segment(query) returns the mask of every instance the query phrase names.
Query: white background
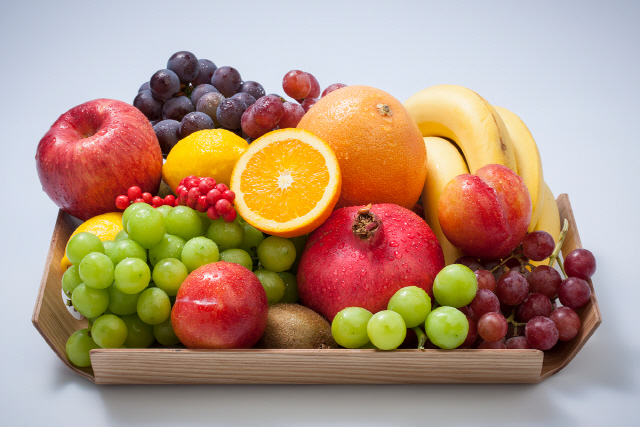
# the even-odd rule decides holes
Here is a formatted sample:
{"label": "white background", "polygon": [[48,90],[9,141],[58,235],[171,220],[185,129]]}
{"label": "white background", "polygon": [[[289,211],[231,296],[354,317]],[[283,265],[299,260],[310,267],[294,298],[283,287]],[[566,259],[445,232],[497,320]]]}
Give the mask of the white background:
{"label": "white background", "polygon": [[[0,210],[2,279],[0,374],[0,425],[113,425],[425,425],[633,425],[637,420],[640,397],[638,242],[638,157],[640,9],[637,2],[581,1],[496,2],[364,1],[279,2],[275,1],[32,2],[0,1],[0,119],[2,206]],[[543,160],[545,179],[555,194],[569,193],[584,246],[595,253],[599,267],[593,279],[603,319],[601,327],[567,368],[539,385],[298,386],[98,386],[70,372],[53,353],[30,322],[58,209],[39,186],[34,158],[38,141],[60,114],[85,101],[103,97],[132,102],[138,88],[178,50],[189,50],[199,57],[237,68],[244,79],[260,81],[269,93],[282,92],[281,78],[291,68],[313,72],[323,88],[334,82],[370,85],[387,91],[402,101],[425,87],[445,83],[464,85],[522,117],[536,138]]]}

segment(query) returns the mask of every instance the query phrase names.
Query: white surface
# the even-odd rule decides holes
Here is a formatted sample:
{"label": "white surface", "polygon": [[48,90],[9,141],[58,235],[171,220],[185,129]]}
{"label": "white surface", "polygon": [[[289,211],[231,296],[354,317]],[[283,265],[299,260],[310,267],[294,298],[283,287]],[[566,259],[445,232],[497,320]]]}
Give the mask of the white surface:
{"label": "white surface", "polygon": [[[2,85],[0,124],[3,150],[0,171],[4,192],[1,212],[3,305],[1,311],[4,349],[0,353],[0,424],[7,426],[85,424],[108,425],[421,425],[427,422],[442,425],[632,425],[637,421],[640,384],[637,259],[638,245],[638,153],[640,10],[637,2],[550,1],[530,2],[322,1],[313,6],[299,2],[154,2],[0,2],[0,74]],[[59,361],[30,322],[57,209],[40,188],[34,159],[37,143],[58,116],[77,104],[102,96],[132,102],[138,88],[177,50],[189,50],[199,57],[238,68],[244,79],[262,82],[268,93],[281,92],[281,77],[292,68],[313,72],[323,88],[335,82],[376,86],[403,100],[422,88],[441,83],[461,84],[474,90],[494,104],[511,109],[526,122],[537,141],[543,158],[545,178],[555,194],[569,193],[584,246],[594,252],[599,263],[594,282],[603,318],[602,326],[567,368],[539,385],[301,386],[97,386],[72,373]]]}

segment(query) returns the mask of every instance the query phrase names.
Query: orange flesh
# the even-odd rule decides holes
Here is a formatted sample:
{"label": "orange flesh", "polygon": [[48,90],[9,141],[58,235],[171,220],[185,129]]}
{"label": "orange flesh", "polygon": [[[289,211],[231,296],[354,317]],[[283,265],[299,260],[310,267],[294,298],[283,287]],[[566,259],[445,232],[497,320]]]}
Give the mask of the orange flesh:
{"label": "orange flesh", "polygon": [[241,176],[241,190],[244,196],[245,203],[250,210],[266,219],[283,223],[305,215],[311,211],[322,198],[330,180],[330,175],[323,156],[313,147],[298,139],[287,139],[269,144],[251,158]]}

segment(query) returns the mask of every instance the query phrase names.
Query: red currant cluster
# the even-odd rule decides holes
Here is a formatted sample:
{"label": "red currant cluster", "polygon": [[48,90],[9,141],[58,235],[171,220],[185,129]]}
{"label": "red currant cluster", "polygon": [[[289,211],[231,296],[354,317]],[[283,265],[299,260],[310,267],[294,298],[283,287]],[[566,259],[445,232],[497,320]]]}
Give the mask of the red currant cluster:
{"label": "red currant cluster", "polygon": [[212,220],[222,218],[227,222],[232,222],[238,217],[233,205],[235,194],[223,183],[216,183],[215,179],[210,177],[198,177],[191,175],[182,179],[176,190],[178,197],[171,195],[165,197],[153,196],[147,192],[143,192],[138,186],[133,186],[128,189],[126,195],[121,195],[116,198],[115,203],[118,209],[125,210],[131,203],[146,203],[156,208],[164,205],[173,206],[185,205],[202,213],[206,212],[208,217]]}
{"label": "red currant cluster", "polygon": [[208,217],[213,221],[222,217],[226,222],[232,222],[236,219],[237,214],[233,206],[235,198],[235,193],[228,188],[224,183],[216,183],[215,179],[210,177],[198,177],[191,175],[182,179],[176,190],[177,197],[176,204],[185,205],[202,213],[206,212]]}
{"label": "red currant cluster", "polygon": [[172,195],[167,195],[164,199],[158,196],[154,196],[150,193],[144,192],[137,186],[132,186],[127,190],[127,194],[116,197],[115,204],[118,209],[125,210],[130,204],[139,202],[146,203],[154,207],[164,206],[162,205],[175,206],[176,204],[176,198]]}

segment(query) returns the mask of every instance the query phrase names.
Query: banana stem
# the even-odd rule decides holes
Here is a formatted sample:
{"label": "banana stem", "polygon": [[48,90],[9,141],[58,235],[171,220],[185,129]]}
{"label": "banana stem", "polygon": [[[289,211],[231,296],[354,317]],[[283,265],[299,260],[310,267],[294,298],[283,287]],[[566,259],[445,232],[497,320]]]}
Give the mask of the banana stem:
{"label": "banana stem", "polygon": [[426,342],[427,338],[426,334],[420,329],[421,328],[417,326],[412,328],[411,328],[415,333],[418,339],[418,349],[423,350],[424,350],[424,346]]}

